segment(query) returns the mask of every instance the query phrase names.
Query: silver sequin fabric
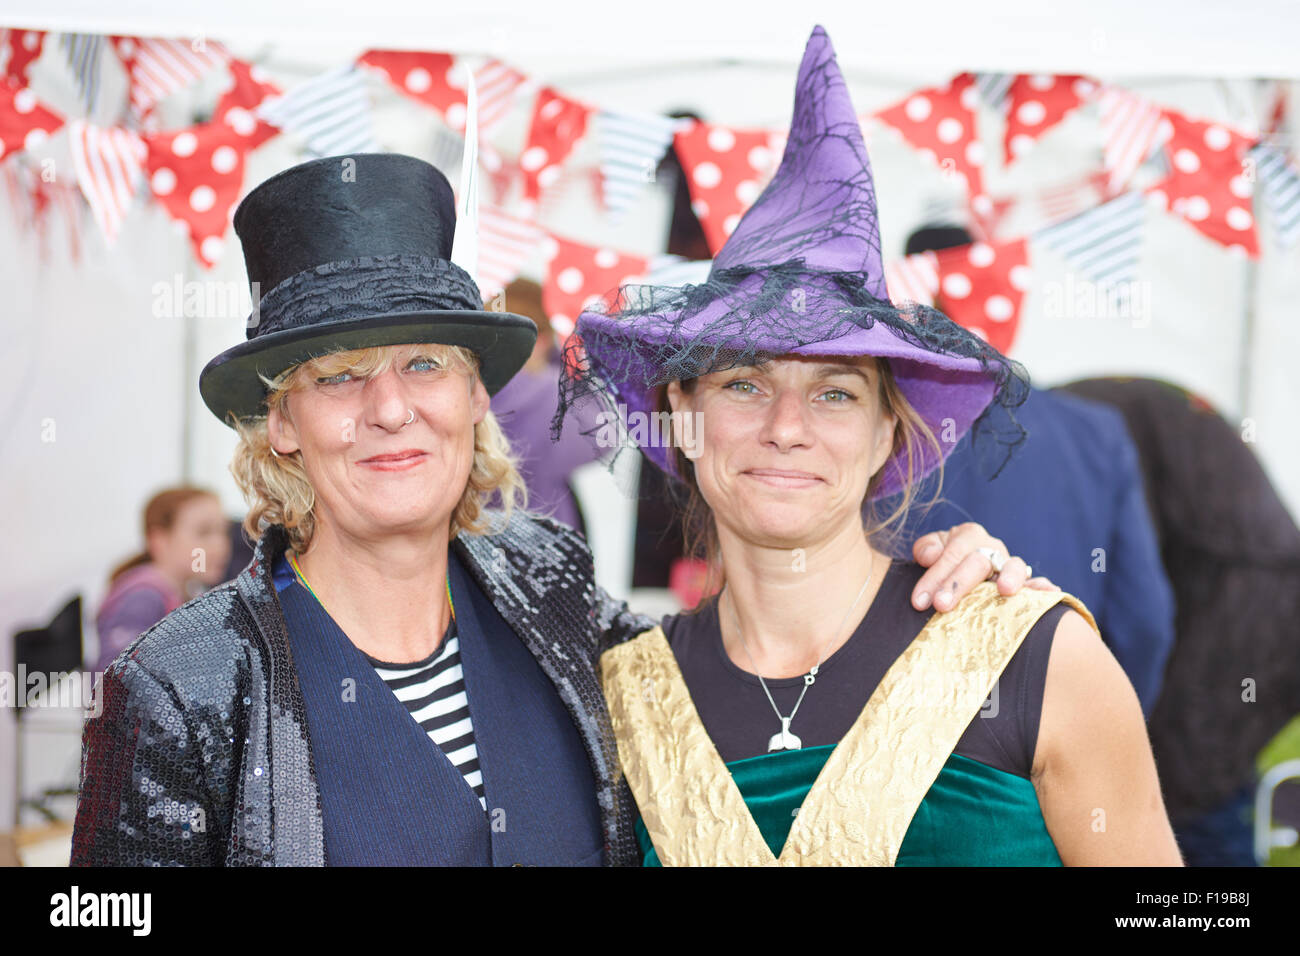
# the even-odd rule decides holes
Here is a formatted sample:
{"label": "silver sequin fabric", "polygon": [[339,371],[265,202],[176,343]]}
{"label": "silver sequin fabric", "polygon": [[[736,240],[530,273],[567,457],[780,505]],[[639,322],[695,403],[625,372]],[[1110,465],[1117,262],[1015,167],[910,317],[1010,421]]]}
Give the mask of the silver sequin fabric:
{"label": "silver sequin fabric", "polygon": [[[286,626],[271,576],[274,559],[288,547],[285,529],[271,525],[258,542],[253,559],[239,576],[180,607],[134,641],[105,671],[100,689],[102,713],[87,720],[83,734],[80,789],[73,835],[73,866],[321,866],[325,862],[321,800],[312,760],[305,710],[290,652]],[[592,557],[582,536],[552,520],[516,511],[508,524],[498,519],[489,533],[457,536],[451,544],[475,580],[551,680],[577,728],[591,763],[605,836],[605,865],[638,865],[639,855],[633,830],[636,808],[622,775],[598,675],[599,653],[654,625],[652,621],[630,613],[595,584]]]}

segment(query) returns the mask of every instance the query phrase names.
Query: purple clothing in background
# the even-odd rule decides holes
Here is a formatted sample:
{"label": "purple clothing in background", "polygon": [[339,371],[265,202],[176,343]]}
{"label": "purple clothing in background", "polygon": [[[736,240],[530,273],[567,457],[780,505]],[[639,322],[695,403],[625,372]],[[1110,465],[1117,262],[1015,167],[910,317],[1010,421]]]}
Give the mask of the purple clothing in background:
{"label": "purple clothing in background", "polygon": [[137,637],[183,603],[184,599],[175,589],[171,582],[152,564],[144,564],[131,569],[118,578],[103,601],[96,617],[99,640],[99,656],[94,670],[101,672]]}
{"label": "purple clothing in background", "polygon": [[520,470],[529,491],[529,511],[551,516],[575,529],[582,530],[577,504],[568,483],[571,471],[599,457],[594,439],[583,435],[596,425],[595,410],[577,409],[566,418],[559,441],[553,443],[550,438],[550,425],[558,404],[558,387],[562,366],[556,358],[541,372],[521,370],[491,399],[491,407],[520,462]]}

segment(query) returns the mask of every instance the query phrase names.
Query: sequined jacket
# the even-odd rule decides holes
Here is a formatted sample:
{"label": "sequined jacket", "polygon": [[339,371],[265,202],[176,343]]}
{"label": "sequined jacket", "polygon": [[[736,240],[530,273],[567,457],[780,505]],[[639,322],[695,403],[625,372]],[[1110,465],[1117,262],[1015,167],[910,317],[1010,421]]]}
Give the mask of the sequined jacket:
{"label": "sequined jacket", "polygon": [[[287,532],[279,525],[267,528],[250,563],[238,577],[181,606],[143,634],[105,671],[100,689],[101,714],[85,723],[72,865],[324,865],[324,850],[319,788],[314,775],[303,700],[289,652],[286,627],[272,579],[273,560],[288,547]],[[635,805],[619,770],[617,751],[597,672],[599,653],[653,625],[595,586],[592,556],[580,535],[551,520],[516,512],[509,525],[488,535],[458,535],[451,544],[478,584],[550,678],[576,726],[591,763],[604,832],[606,865],[635,865],[640,861],[634,834]]]}

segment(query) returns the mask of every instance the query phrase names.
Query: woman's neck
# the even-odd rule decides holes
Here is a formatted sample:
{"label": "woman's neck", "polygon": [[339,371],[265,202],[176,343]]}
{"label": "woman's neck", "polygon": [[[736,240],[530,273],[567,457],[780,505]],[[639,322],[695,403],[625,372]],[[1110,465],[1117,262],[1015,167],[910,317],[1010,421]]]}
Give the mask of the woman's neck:
{"label": "woman's neck", "polygon": [[327,523],[318,523],[309,549],[296,557],[298,566],[322,605],[354,644],[367,655],[386,662],[401,663],[423,660],[437,649],[451,617],[446,590],[449,530],[445,525],[440,532],[367,538],[357,537]]}
{"label": "woman's neck", "polygon": [[774,678],[800,676],[840,648],[860,623],[878,591],[891,559],[871,548],[860,526],[845,529],[828,538],[799,549],[765,547],[744,541],[720,527],[719,534],[726,584],[718,605],[724,647],[732,661],[741,669]]}

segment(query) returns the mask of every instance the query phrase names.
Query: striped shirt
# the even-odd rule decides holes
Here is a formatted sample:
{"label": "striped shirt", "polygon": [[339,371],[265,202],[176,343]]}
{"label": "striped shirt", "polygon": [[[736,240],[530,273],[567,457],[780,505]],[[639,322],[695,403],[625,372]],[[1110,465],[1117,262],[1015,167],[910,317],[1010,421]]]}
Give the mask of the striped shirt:
{"label": "striped shirt", "polygon": [[424,660],[409,664],[392,664],[367,657],[380,677],[463,776],[486,811],[486,800],[459,652],[458,632],[453,618],[440,648]]}

